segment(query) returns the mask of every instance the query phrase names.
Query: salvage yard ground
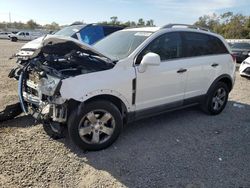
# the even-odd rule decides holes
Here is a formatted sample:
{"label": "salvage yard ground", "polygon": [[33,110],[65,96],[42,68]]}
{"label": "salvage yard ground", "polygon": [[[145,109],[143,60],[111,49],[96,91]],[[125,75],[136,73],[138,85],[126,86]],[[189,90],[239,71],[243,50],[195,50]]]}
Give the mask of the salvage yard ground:
{"label": "salvage yard ground", "polygon": [[[13,120],[0,123],[0,187],[104,187],[160,187],[193,188],[222,188],[239,187],[250,188],[250,80],[240,77],[237,71],[236,84],[230,95],[229,102],[223,113],[217,116],[209,116],[203,113],[197,108],[186,109],[165,114],[136,122],[127,126],[115,144],[105,150],[97,152],[84,152],[75,147],[70,143],[68,138],[57,140],[50,139],[43,130],[41,124],[34,121],[31,117],[21,116]],[[10,56],[14,54],[24,43],[14,43],[7,40],[0,40],[0,111],[7,104],[17,101],[17,82],[6,77],[10,70],[15,64],[15,60],[9,60]]]}

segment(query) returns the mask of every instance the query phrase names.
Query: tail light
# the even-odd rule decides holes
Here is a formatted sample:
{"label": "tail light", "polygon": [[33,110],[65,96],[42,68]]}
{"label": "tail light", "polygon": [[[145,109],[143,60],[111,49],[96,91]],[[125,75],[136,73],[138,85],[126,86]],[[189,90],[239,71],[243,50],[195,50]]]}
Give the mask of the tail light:
{"label": "tail light", "polygon": [[236,56],[233,54],[231,54],[232,58],[234,63],[236,63]]}

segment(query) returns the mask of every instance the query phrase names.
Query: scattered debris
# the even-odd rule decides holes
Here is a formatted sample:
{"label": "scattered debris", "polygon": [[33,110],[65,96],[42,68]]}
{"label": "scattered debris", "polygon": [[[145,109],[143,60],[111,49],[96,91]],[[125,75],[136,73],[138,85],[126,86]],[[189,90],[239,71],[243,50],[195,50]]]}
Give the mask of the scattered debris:
{"label": "scattered debris", "polygon": [[221,160],[222,162],[222,158],[218,158],[220,162]]}
{"label": "scattered debris", "polygon": [[22,109],[21,108],[20,103],[15,103],[17,104],[14,104],[6,106],[4,110],[0,112],[0,122],[10,120],[14,118],[22,113]]}
{"label": "scattered debris", "polygon": [[215,130],[214,133],[217,134],[221,134],[223,132],[219,130]]}
{"label": "scattered debris", "polygon": [[234,102],[233,107],[241,108],[245,108],[245,105],[237,103],[235,103]]}

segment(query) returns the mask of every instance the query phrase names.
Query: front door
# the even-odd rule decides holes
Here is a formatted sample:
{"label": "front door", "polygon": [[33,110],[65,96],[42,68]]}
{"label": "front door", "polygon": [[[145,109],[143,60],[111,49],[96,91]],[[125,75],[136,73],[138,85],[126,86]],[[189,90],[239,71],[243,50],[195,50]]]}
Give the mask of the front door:
{"label": "front door", "polygon": [[[182,59],[182,42],[180,34],[176,32],[172,32],[164,34],[153,41],[145,48],[137,58],[136,62],[137,66],[137,76],[136,99],[136,110],[141,111],[139,110],[149,109],[153,107],[157,107],[161,106],[165,108],[170,107],[170,108],[175,107],[182,105],[184,97],[185,88],[186,80],[186,73],[185,60]],[[139,65],[142,57],[149,52],[152,52],[160,55],[161,60],[161,64],[158,66],[148,66],[145,72],[141,73],[139,71]]]}

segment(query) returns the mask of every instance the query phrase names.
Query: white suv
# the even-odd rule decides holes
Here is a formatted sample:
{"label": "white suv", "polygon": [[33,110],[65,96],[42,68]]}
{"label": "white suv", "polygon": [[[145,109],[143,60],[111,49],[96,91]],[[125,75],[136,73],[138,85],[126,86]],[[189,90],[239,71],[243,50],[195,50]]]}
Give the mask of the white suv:
{"label": "white suv", "polygon": [[156,27],[127,29],[116,32],[98,42],[92,47],[71,38],[50,36],[44,39],[43,46],[35,52],[33,56],[20,62],[18,68],[12,70],[9,76],[19,78],[19,97],[23,112],[31,114],[36,118],[43,121],[45,131],[54,137],[60,137],[63,129],[67,125],[70,137],[80,148],[88,150],[98,150],[106,148],[114,142],[120,133],[124,124],[142,118],[151,116],[168,111],[195,105],[199,105],[208,113],[214,115],[219,114],[224,108],[227,102],[229,92],[233,89],[235,74],[235,58],[231,54],[229,46],[221,36],[197,27],[182,25],[168,25],[161,28]]}

